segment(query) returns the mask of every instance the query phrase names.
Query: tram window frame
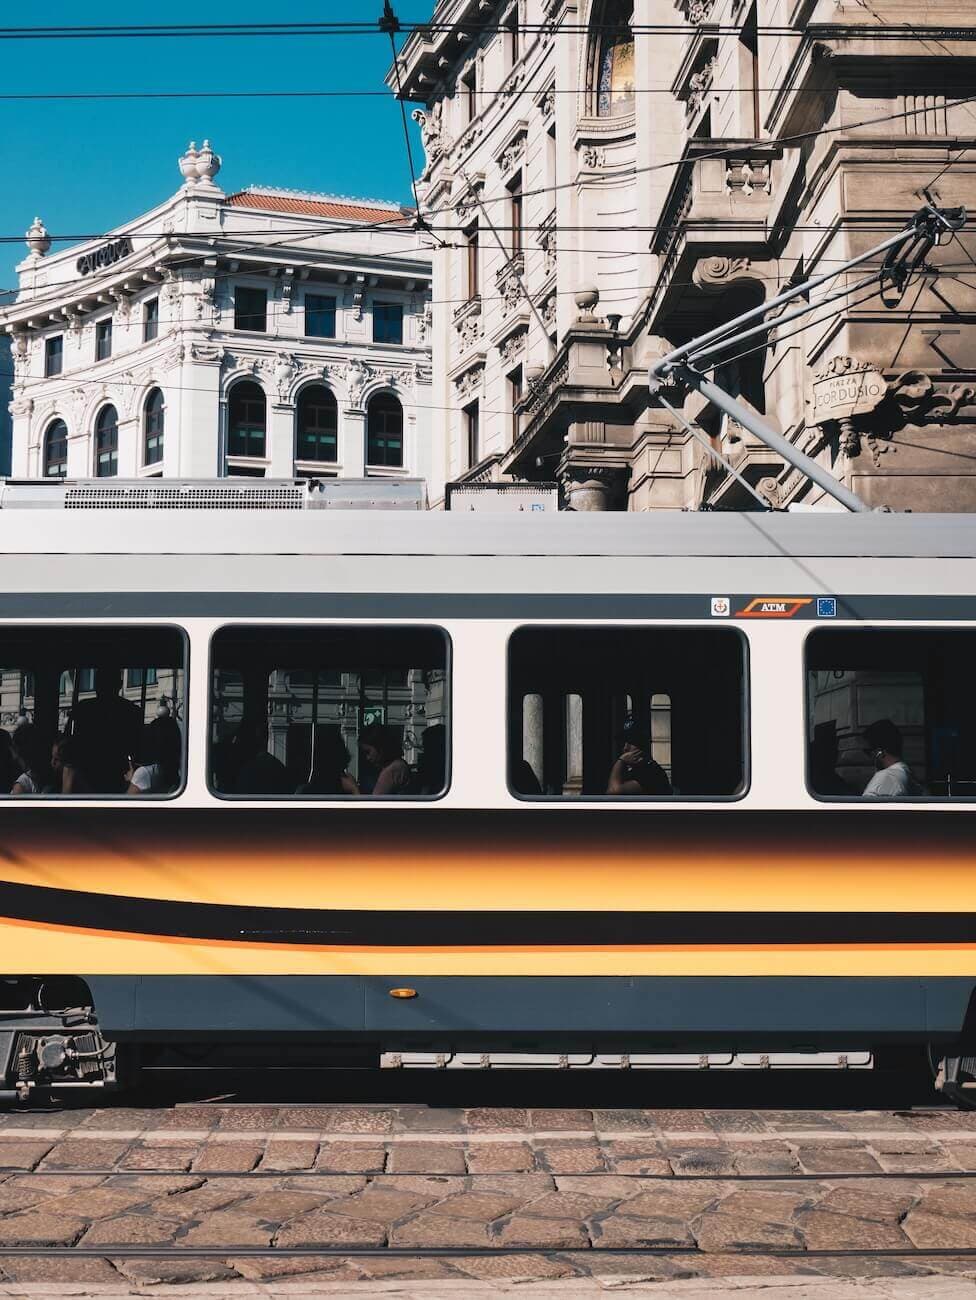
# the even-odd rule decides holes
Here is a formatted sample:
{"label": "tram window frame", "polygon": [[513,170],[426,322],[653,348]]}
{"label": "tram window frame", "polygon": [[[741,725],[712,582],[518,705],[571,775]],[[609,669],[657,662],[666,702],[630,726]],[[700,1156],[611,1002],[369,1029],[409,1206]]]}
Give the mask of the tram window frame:
{"label": "tram window frame", "polygon": [[[970,794],[937,794],[927,793],[887,796],[865,795],[864,791],[841,794],[820,793],[812,783],[812,725],[814,721],[810,710],[809,673],[810,645],[811,640],[856,636],[882,637],[886,634],[930,635],[940,637],[969,635],[976,643],[976,626],[944,625],[929,623],[907,624],[840,624],[829,627],[815,625],[808,630],[802,641],[801,678],[803,697],[803,773],[804,787],[808,795],[820,804],[871,809],[921,805],[971,805],[976,803],[976,789]],[[923,739],[926,730],[923,723]]]}
{"label": "tram window frame", "polygon": [[[505,781],[508,794],[520,803],[544,804],[565,807],[605,804],[616,807],[671,806],[685,804],[735,804],[748,797],[752,789],[752,738],[751,645],[745,629],[731,624],[701,624],[629,621],[614,623],[523,623],[512,629],[506,640],[505,663],[506,686],[505,695],[506,706]],[[560,794],[527,794],[514,788],[512,782],[512,763],[519,755],[512,751],[510,741],[514,707],[518,706],[520,719],[526,696],[518,697],[513,690],[512,671],[512,642],[521,632],[528,631],[556,631],[560,633],[630,631],[647,633],[656,631],[705,633],[737,639],[740,645],[742,682],[741,697],[741,746],[742,774],[739,788],[731,794],[691,794],[679,792],[665,795],[638,794],[626,795],[602,793]],[[663,685],[650,696],[670,693]],[[673,719],[670,739],[673,747]]]}
{"label": "tram window frame", "polygon": [[[206,755],[206,788],[211,798],[233,804],[280,804],[298,808],[331,805],[360,804],[364,806],[426,804],[441,803],[450,793],[453,785],[454,667],[454,642],[447,628],[437,623],[412,623],[323,620],[300,620],[256,622],[252,620],[224,622],[209,635],[207,664]],[[358,794],[299,795],[295,793],[275,794],[240,794],[218,790],[214,782],[214,742],[213,708],[215,672],[215,641],[224,633],[263,631],[284,633],[318,629],[334,629],[361,634],[368,631],[437,633],[444,644],[444,668],[446,685],[444,785],[440,792],[426,795],[414,793],[386,795]],[[278,670],[289,670],[289,664],[280,664]]]}
{"label": "tram window frame", "polygon": [[[174,802],[184,796],[188,787],[190,756],[190,734],[192,709],[190,702],[191,640],[188,630],[182,625],[169,622],[136,623],[131,621],[96,623],[52,619],[44,622],[17,620],[0,620],[0,659],[3,658],[3,640],[6,633],[13,632],[27,634],[45,632],[109,634],[115,639],[127,633],[142,633],[148,638],[158,636],[159,632],[175,634],[179,641],[182,658],[177,667],[182,674],[182,716],[179,720],[181,735],[181,764],[179,785],[172,791],[131,796],[128,792],[56,793],[23,794],[15,796],[8,792],[0,792],[0,807],[9,807],[21,804],[36,806],[45,802],[60,806],[70,804],[98,805],[102,803],[123,804],[127,806],[147,805],[153,807]],[[129,665],[124,665],[118,670],[122,675],[122,692],[127,689]],[[84,671],[98,671],[90,665],[74,665]],[[32,670],[25,667],[21,671],[34,675]],[[165,666],[156,664],[156,671]]]}

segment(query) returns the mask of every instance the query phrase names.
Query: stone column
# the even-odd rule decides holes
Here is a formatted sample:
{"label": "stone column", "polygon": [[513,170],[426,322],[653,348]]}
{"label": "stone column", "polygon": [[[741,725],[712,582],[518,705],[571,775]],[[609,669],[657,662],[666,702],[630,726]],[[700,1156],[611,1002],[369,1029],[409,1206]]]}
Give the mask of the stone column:
{"label": "stone column", "polygon": [[341,424],[339,432],[339,456],[343,477],[360,478],[365,476],[366,434],[366,413],[358,408],[348,408],[341,411]]}
{"label": "stone column", "polygon": [[269,464],[269,477],[274,478],[291,478],[294,474],[295,446],[295,406],[291,403],[271,401],[267,451]]}
{"label": "stone column", "polygon": [[178,390],[172,387],[164,388],[166,403],[164,434],[164,475],[188,478],[212,478],[221,472],[222,409],[221,380],[222,349],[213,344],[190,344],[180,370],[180,386]]}

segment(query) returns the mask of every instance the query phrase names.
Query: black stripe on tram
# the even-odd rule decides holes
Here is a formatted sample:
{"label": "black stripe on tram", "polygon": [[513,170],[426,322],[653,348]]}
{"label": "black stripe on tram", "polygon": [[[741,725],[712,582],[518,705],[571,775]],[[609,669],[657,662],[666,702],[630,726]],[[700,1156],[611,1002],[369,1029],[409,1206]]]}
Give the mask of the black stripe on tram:
{"label": "black stripe on tram", "polygon": [[393,947],[599,945],[853,943],[976,943],[976,913],[814,912],[700,912],[385,910],[342,910],[236,906],[97,894],[4,882],[0,884],[0,918],[148,936],[271,943]]}

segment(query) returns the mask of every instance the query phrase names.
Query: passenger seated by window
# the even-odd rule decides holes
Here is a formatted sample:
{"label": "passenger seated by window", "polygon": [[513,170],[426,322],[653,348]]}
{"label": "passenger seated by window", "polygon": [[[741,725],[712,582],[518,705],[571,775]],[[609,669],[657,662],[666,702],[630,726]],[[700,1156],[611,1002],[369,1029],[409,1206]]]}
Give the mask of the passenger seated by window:
{"label": "passenger seated by window", "polygon": [[377,773],[371,793],[375,796],[401,796],[413,793],[413,775],[402,756],[402,746],[393,729],[377,722],[364,728],[359,739],[360,750],[365,760]]}
{"label": "passenger seated by window", "polygon": [[42,794],[50,781],[50,771],[49,764],[50,746],[36,726],[29,722],[18,727],[12,738],[12,751],[20,772],[10,791],[13,796]]}
{"label": "passenger seated by window", "polygon": [[268,751],[268,723],[264,717],[242,721],[235,736],[231,756],[231,791],[239,795],[268,796],[289,794],[293,793],[293,781],[284,765]]}
{"label": "passenger seated by window", "polygon": [[435,724],[427,727],[423,734],[422,743],[422,750],[417,769],[417,785],[420,794],[427,796],[440,795],[444,790],[446,782],[446,744],[447,734],[445,725]]}
{"label": "passenger seated by window", "polygon": [[640,745],[641,738],[638,734],[636,720],[632,717],[627,717],[617,737],[617,744],[621,752],[611,768],[607,789],[607,795],[669,795],[673,793],[672,788],[664,769],[651,758]]}
{"label": "passenger seated by window", "polygon": [[80,769],[77,742],[68,734],[60,734],[53,743],[51,750],[51,780],[44,792],[53,794],[76,795],[88,793]]}
{"label": "passenger seated by window", "polygon": [[336,796],[354,796],[360,794],[359,786],[347,770],[351,757],[338,727],[326,726],[318,729],[312,770],[308,781],[297,788],[296,795],[325,797]]}
{"label": "passenger seated by window", "polygon": [[900,730],[890,719],[881,719],[867,726],[863,733],[866,753],[870,755],[876,770],[863,791],[863,797],[870,798],[914,797],[924,794],[923,787],[915,778],[902,758],[903,740]]}
{"label": "passenger seated by window", "polygon": [[138,761],[132,763],[127,773],[127,795],[163,794],[171,792],[179,787],[182,749],[182,737],[178,724],[167,715],[156,718],[144,731]]}
{"label": "passenger seated by window", "polygon": [[101,794],[124,794],[127,788],[126,773],[134,756],[139,752],[143,725],[142,712],[137,704],[122,697],[122,672],[115,668],[98,668],[95,673],[95,697],[78,703],[72,712],[70,730],[77,746],[80,770],[89,792]]}

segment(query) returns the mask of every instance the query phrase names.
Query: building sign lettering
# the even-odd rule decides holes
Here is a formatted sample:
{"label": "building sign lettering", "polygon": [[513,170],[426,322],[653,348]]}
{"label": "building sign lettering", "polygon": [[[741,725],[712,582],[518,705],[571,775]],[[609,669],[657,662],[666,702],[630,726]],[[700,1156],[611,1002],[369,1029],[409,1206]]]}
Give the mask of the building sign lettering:
{"label": "building sign lettering", "polygon": [[108,267],[130,255],[133,251],[131,239],[126,236],[106,243],[79,258],[76,263],[79,273],[83,276]]}
{"label": "building sign lettering", "polygon": [[887,384],[882,374],[872,366],[849,357],[836,357],[815,374],[813,384],[814,419],[817,424],[848,419],[854,416],[871,412],[881,404],[887,393]]}

